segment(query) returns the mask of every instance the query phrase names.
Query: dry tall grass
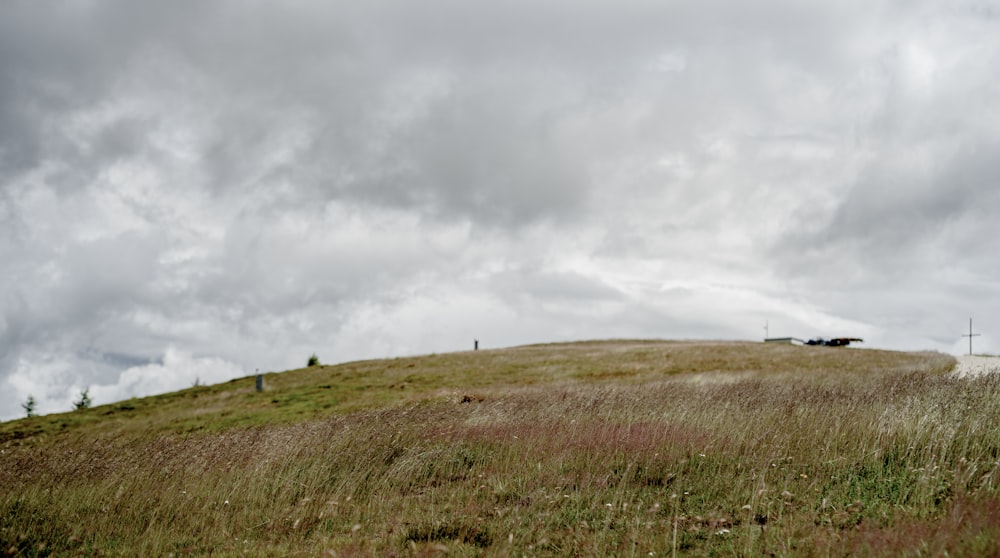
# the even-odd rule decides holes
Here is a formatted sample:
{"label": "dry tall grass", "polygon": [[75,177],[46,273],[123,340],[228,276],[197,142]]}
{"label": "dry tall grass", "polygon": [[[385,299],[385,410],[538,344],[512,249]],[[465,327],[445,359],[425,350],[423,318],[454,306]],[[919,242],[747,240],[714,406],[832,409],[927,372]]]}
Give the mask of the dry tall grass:
{"label": "dry tall grass", "polygon": [[[430,386],[421,396],[400,396],[395,403],[340,414],[317,408],[309,419],[218,430],[207,428],[184,434],[161,429],[102,431],[99,422],[53,434],[5,441],[0,463],[0,550],[13,555],[435,555],[731,555],[735,556],[988,555],[1000,553],[1000,455],[1000,378],[955,379],[943,374],[954,364],[950,356],[745,344],[614,342],[547,346],[418,358],[403,368],[410,383]],[[390,360],[363,364],[384,371],[369,384],[398,390]],[[327,377],[351,371],[327,368]]]}

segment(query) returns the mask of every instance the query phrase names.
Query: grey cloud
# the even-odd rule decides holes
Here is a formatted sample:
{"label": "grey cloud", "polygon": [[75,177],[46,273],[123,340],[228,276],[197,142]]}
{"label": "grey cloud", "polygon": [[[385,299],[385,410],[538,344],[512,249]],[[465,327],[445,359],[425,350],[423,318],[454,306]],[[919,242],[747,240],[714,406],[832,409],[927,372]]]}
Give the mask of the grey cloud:
{"label": "grey cloud", "polygon": [[111,352],[104,352],[90,348],[86,348],[79,353],[81,357],[91,360],[104,362],[116,369],[124,369],[152,364],[162,364],[162,359],[155,359],[151,360],[147,357],[143,356]]}
{"label": "grey cloud", "polygon": [[[0,10],[0,121],[5,125],[1,128],[0,171],[4,174],[31,167],[53,150],[66,150],[65,139],[59,134],[68,113],[100,102],[115,84],[121,70],[134,52],[137,41],[141,41],[146,27],[138,20],[145,19],[147,23],[160,17],[148,12],[148,18],[139,17],[143,10],[106,11],[110,4],[98,2],[90,6],[65,6],[55,11],[36,3],[15,1],[7,3]],[[108,15],[126,16],[134,25]]]}
{"label": "grey cloud", "polygon": [[149,245],[146,239],[127,235],[69,247],[64,251],[47,257],[37,254],[19,254],[30,264],[32,258],[38,258],[35,269],[23,269],[16,275],[6,277],[2,287],[6,294],[3,307],[7,327],[0,333],[0,346],[5,348],[2,364],[8,370],[19,357],[22,349],[44,347],[52,351],[64,351],[79,343],[89,344],[101,336],[106,323],[130,308],[147,302],[146,284],[154,274],[156,250]]}
{"label": "grey cloud", "polygon": [[794,254],[785,261],[802,263],[800,270],[813,269],[819,262],[810,255],[829,261],[832,267],[846,258],[865,271],[859,277],[859,287],[870,281],[903,281],[917,270],[934,277],[940,270],[935,261],[948,261],[986,276],[996,274],[995,264],[977,246],[1000,233],[993,214],[1000,201],[994,178],[1000,169],[992,154],[998,144],[991,134],[955,142],[946,139],[941,146],[924,146],[919,138],[910,138],[905,147],[887,147],[884,154],[866,165],[856,183],[852,185],[826,224],[801,237],[788,238],[780,249]]}
{"label": "grey cloud", "polygon": [[623,294],[599,279],[584,276],[578,273],[525,269],[508,271],[492,278],[497,286],[496,291],[517,301],[516,304],[541,304],[547,301],[572,304],[598,304],[604,302],[619,302],[624,300]]}
{"label": "grey cloud", "polygon": [[[764,46],[749,50],[772,58],[786,51],[766,46],[774,42],[824,44],[815,36],[771,35],[771,28],[821,30],[831,27],[823,16],[782,3],[749,8],[719,5],[695,9],[641,2],[580,4],[468,6],[453,1],[416,5],[384,2],[362,9],[353,6],[300,4],[289,8],[242,6],[236,11],[228,3],[186,3],[156,12],[110,2],[97,4],[97,14],[85,14],[65,39],[56,32],[71,26],[65,21],[46,36],[63,49],[51,58],[59,60],[77,50],[94,58],[73,65],[88,68],[88,75],[57,68],[50,73],[65,85],[89,84],[100,98],[111,94],[151,56],[166,53],[166,61],[148,88],[183,88],[184,94],[203,94],[190,84],[174,82],[170,76],[178,72],[211,82],[216,91],[207,93],[212,138],[204,156],[209,187],[242,190],[263,178],[262,188],[282,179],[317,185],[325,194],[426,209],[436,216],[461,214],[502,223],[579,212],[594,185],[573,167],[597,155],[589,150],[566,150],[566,137],[551,133],[560,113],[575,112],[588,96],[613,99],[632,82],[636,68],[677,45],[703,41],[692,29],[719,29],[714,49],[747,33]],[[439,71],[450,77],[447,93],[432,101],[427,116],[388,131],[377,117],[380,96],[402,69]],[[260,169],[261,153],[271,147],[266,139],[288,126],[287,114],[305,114],[307,152],[294,164]],[[97,48],[70,48],[91,34],[102,36]],[[550,96],[557,81],[576,94],[569,97]],[[371,138],[388,133],[388,141],[373,147]],[[99,150],[121,157],[113,144]],[[541,101],[540,113],[523,112]],[[708,70],[739,71],[734,65]],[[80,95],[75,105],[86,104],[88,95]],[[797,25],[780,25],[785,18]]]}

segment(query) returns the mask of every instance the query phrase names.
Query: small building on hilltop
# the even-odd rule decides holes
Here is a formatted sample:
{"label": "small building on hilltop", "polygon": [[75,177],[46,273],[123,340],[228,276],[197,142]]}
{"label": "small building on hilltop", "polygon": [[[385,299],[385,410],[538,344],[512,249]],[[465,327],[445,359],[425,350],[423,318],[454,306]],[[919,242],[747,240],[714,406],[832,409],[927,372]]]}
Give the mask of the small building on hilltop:
{"label": "small building on hilltop", "polygon": [[791,337],[781,337],[777,338],[767,338],[763,341],[766,343],[788,344],[791,345],[804,345],[805,341],[797,338]]}

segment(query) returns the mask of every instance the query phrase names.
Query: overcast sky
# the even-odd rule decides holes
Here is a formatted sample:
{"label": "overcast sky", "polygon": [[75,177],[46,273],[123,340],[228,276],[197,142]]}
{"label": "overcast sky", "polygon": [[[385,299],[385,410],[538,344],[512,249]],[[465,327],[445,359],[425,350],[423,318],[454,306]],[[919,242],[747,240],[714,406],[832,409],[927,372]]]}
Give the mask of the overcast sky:
{"label": "overcast sky", "polygon": [[968,352],[968,318],[974,318],[976,352],[1000,352],[1000,263],[994,243],[1000,235],[1000,6],[993,0],[889,1],[440,0],[290,1],[4,0],[0,13],[0,420],[18,417],[30,393],[43,413],[67,410],[86,387],[96,404],[304,365],[313,352],[325,363],[471,349],[475,338],[482,348],[591,338],[763,339],[767,322],[771,336],[857,336],[875,348]]}

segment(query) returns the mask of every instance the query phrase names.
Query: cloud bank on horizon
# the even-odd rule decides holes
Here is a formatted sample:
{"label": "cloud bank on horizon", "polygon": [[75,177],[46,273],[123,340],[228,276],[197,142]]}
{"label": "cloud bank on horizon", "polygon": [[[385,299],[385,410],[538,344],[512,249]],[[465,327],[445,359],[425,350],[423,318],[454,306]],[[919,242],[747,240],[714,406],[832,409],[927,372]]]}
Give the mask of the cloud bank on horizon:
{"label": "cloud bank on horizon", "polygon": [[966,352],[968,317],[976,317],[976,351],[1000,351],[1000,264],[989,243],[1000,235],[1000,7],[991,1],[837,2],[760,1],[652,2],[645,0],[468,3],[460,1],[285,2],[81,0],[56,4],[14,0],[0,7],[0,419],[15,418],[30,393],[43,413],[67,410],[85,387],[99,403],[302,365],[313,351],[325,362],[469,349],[475,337],[486,347],[587,338],[762,338],[765,320],[772,336],[861,336],[873,347]]}

